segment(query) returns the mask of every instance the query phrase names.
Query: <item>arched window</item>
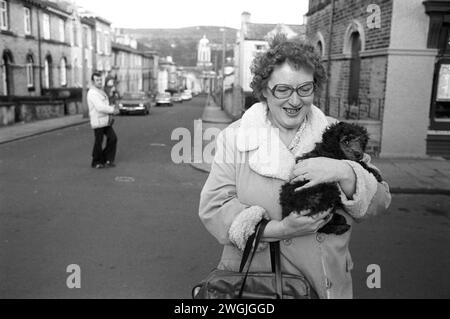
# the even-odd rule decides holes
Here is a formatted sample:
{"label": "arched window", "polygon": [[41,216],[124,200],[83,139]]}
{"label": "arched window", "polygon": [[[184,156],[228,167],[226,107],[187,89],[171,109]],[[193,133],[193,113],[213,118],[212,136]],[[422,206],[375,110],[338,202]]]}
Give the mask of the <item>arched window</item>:
{"label": "arched window", "polygon": [[359,32],[354,32],[351,36],[351,49],[350,72],[349,83],[348,100],[349,104],[357,104],[358,102],[360,82],[360,76],[361,62],[360,53],[362,44]]}
{"label": "arched window", "polygon": [[67,68],[66,59],[63,57],[60,62],[60,83],[62,87],[68,86],[67,85]]}
{"label": "arched window", "polygon": [[78,59],[76,58],[74,58],[73,62],[72,73],[73,71],[72,77],[74,87],[75,86],[80,86],[79,72]]}
{"label": "arched window", "polygon": [[52,59],[50,55],[47,55],[44,62],[44,77],[43,86],[44,88],[48,88],[52,87],[53,83],[52,70]]}
{"label": "arched window", "polygon": [[2,91],[3,95],[12,95],[13,93],[13,84],[12,71],[13,57],[10,51],[8,50],[3,51],[1,67],[1,78],[3,90]]}
{"label": "arched window", "polygon": [[26,68],[27,86],[29,88],[34,88],[34,63],[33,56],[30,54],[28,54],[26,58]]}
{"label": "arched window", "polygon": [[324,57],[326,53],[325,52],[325,40],[322,33],[319,30],[316,35],[316,48],[321,57]]}
{"label": "arched window", "polygon": [[318,41],[317,44],[317,49],[318,53],[322,58],[323,54],[323,45],[321,41]]}

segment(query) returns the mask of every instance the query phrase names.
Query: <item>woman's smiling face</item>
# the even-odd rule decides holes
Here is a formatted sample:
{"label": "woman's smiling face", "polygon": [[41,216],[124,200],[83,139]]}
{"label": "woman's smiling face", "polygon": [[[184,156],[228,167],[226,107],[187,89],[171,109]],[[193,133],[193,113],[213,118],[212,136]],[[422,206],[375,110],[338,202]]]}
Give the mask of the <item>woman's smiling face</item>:
{"label": "woman's smiling face", "polygon": [[313,72],[307,70],[303,68],[297,70],[292,67],[286,62],[281,65],[275,67],[268,82],[268,87],[263,93],[264,97],[267,99],[270,115],[269,117],[278,128],[291,130],[292,129],[297,130],[303,122],[306,116],[309,112],[314,98],[314,93],[305,97],[301,97],[294,91],[289,98],[280,99],[275,97],[271,91],[276,85],[287,85],[293,87],[294,89],[303,84],[314,81]]}

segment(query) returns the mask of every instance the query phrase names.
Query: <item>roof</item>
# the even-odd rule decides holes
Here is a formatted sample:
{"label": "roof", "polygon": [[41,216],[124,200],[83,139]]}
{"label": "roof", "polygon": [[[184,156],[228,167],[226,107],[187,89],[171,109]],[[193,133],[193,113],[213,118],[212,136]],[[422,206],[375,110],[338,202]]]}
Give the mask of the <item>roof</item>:
{"label": "roof", "polygon": [[80,17],[89,19],[93,19],[105,24],[109,25],[113,24],[110,21],[92,12],[81,7],[79,7],[79,13]]}
{"label": "roof", "polygon": [[33,1],[27,1],[27,2],[35,4],[39,4],[41,7],[45,8],[50,11],[51,11],[56,14],[67,17],[71,14],[71,10],[70,9],[67,5],[66,3],[59,3],[46,0],[37,0]]}
{"label": "roof", "polygon": [[247,31],[245,35],[245,40],[258,40],[265,41],[270,33],[275,34],[280,32],[285,33],[290,37],[290,34],[300,36],[305,36],[306,32],[306,25],[298,25],[276,24],[270,24],[250,23],[246,23]]}

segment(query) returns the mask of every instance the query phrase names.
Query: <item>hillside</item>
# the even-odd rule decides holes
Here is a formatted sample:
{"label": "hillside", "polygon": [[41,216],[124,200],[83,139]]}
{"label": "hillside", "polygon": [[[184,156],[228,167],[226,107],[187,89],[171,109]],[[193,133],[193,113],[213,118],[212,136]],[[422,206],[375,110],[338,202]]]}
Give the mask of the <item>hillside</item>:
{"label": "hillside", "polygon": [[[205,35],[212,45],[212,63],[217,55],[219,65],[221,61],[221,52],[216,52],[222,50],[223,33],[220,31],[221,27],[211,26],[198,26],[196,27],[190,27],[174,29],[121,29],[126,33],[131,35],[148,45],[153,49],[159,52],[161,57],[169,55],[172,56],[174,60],[178,65],[185,66],[195,66],[197,61],[197,48],[199,40]],[[226,28],[227,56],[233,56],[233,45],[236,41],[236,36],[237,30],[232,28]]]}

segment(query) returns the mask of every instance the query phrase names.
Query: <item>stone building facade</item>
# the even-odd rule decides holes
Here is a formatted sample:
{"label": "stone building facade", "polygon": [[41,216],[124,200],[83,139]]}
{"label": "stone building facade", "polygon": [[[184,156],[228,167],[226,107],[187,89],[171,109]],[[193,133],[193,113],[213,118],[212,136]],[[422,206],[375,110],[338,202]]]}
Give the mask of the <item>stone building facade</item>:
{"label": "stone building facade", "polygon": [[157,90],[158,64],[158,57],[157,53],[151,50],[146,46],[127,34],[123,34],[118,30],[114,36],[112,44],[112,71],[113,75],[117,80],[117,88],[120,94],[127,92],[132,92],[143,91],[151,94],[155,94]]}
{"label": "stone building facade", "polygon": [[67,23],[71,14],[55,5],[41,1],[25,0],[1,0],[0,5],[2,9],[1,18],[2,27],[0,31],[0,51],[2,55],[0,75],[1,80],[0,87],[0,95],[40,96],[42,88],[69,85],[68,78],[71,53]]}

